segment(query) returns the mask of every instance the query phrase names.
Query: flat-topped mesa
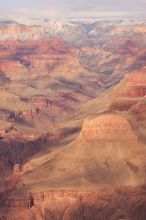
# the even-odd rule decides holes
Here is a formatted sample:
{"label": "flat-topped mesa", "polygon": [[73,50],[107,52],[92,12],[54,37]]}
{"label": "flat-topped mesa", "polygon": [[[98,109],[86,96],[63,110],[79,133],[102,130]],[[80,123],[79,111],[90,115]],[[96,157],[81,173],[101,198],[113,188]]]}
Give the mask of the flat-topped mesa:
{"label": "flat-topped mesa", "polygon": [[133,131],[129,122],[128,121],[126,116],[109,113],[110,114],[103,114],[91,119],[86,119],[83,125],[82,130],[78,138],[77,137],[77,142],[83,141],[94,141],[101,144],[104,143],[112,143],[129,144],[133,144],[137,143],[137,138]]}
{"label": "flat-topped mesa", "polygon": [[144,69],[134,72],[130,73],[126,75],[121,83],[120,83],[118,88],[116,92],[115,98],[113,101],[111,108],[112,109],[120,111],[128,111],[133,105],[137,104],[138,101],[146,95],[146,70],[144,67]]}

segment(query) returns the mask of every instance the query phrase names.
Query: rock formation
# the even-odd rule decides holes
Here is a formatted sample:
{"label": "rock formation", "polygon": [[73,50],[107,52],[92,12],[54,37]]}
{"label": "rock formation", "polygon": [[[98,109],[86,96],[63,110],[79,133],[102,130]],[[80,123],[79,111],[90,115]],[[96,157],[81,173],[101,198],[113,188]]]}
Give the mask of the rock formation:
{"label": "rock formation", "polygon": [[[146,215],[145,198],[146,193],[145,187],[146,123],[146,73],[145,63],[146,59],[145,22],[128,22],[116,21],[87,23],[81,22],[66,22],[68,23],[46,21],[40,25],[25,25],[8,21],[0,21],[0,28],[0,219],[12,220],[16,219],[29,220],[51,220],[83,220],[87,219],[100,220],[115,220],[119,219],[138,220],[144,220]],[[34,207],[28,207],[28,198],[30,191],[34,199]]]}
{"label": "rock formation", "polygon": [[137,70],[136,72],[132,72],[126,75],[123,80],[118,87],[116,91],[116,95],[111,107],[113,109],[121,111],[126,111],[132,107],[132,106],[137,104],[138,101],[146,95],[146,77],[145,68],[141,70]]}
{"label": "rock formation", "polygon": [[13,174],[17,176],[19,176],[21,173],[21,169],[22,169],[20,164],[15,164],[13,170]]}

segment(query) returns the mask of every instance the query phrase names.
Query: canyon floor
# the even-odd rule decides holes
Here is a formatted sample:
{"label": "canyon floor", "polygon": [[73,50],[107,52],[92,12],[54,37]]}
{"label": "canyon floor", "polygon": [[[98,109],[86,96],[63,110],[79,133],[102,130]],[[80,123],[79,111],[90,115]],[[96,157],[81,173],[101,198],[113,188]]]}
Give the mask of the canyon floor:
{"label": "canyon floor", "polygon": [[[20,24],[14,21],[0,21],[0,220],[118,220],[146,220],[146,87],[146,21],[119,21],[99,21],[89,22],[73,21],[55,22],[45,21],[38,25],[32,25]],[[30,208],[30,195],[33,201]]]}

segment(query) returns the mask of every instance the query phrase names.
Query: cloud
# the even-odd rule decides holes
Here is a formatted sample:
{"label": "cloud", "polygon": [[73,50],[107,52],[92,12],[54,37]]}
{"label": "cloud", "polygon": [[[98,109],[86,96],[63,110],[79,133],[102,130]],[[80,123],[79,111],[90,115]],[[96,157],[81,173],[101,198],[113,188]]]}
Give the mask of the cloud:
{"label": "cloud", "polygon": [[107,11],[124,11],[122,10],[129,11],[134,11],[138,10],[141,11],[146,10],[146,0],[104,0],[32,0],[35,6],[36,5],[37,5],[42,8],[47,7],[57,8],[60,11],[64,10],[68,11],[77,10],[88,10]]}
{"label": "cloud", "polygon": [[47,17],[45,16],[50,17],[54,17],[58,16],[58,11],[56,9],[52,8],[44,9],[45,10],[38,9],[22,8],[17,8],[15,11],[15,13],[22,15],[26,15],[30,16],[31,15],[36,16],[40,16]]}
{"label": "cloud", "polygon": [[18,17],[18,14],[22,16],[29,16],[56,17],[81,16],[85,16],[89,15],[90,16],[94,16],[98,15],[101,16],[105,15],[110,16],[114,15],[115,16],[133,13],[136,14],[141,14],[145,12],[146,10],[146,0],[6,0],[4,1],[0,0],[0,4],[1,8],[5,6],[5,8],[11,10],[11,14],[15,14],[15,12]]}

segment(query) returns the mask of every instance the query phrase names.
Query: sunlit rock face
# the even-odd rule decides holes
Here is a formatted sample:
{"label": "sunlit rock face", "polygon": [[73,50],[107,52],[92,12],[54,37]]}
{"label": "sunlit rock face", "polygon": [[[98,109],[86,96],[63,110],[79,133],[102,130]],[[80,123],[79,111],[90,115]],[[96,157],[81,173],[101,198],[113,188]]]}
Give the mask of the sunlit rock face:
{"label": "sunlit rock face", "polygon": [[[140,147],[142,151],[143,147],[139,145],[137,136],[132,127],[127,117],[123,115],[119,115],[113,112],[112,114],[108,113],[102,114],[96,117],[90,119],[86,119],[83,125],[83,128],[78,138],[77,136],[76,143],[82,145],[82,151],[85,147],[85,152],[88,151],[85,158],[89,158],[99,165],[101,170],[100,175],[104,174],[104,176],[100,179],[105,178],[102,184],[104,184],[107,180],[107,184],[112,177],[112,183],[121,184],[121,185],[126,184],[137,184],[144,181],[145,177],[144,170],[144,166],[143,156],[137,157],[136,153]],[[101,165],[102,163],[105,165],[106,169]],[[89,146],[92,148],[89,150]]]}
{"label": "sunlit rock face", "polygon": [[128,120],[125,116],[119,115],[117,113],[117,115],[113,113],[114,114],[104,114],[95,118],[87,120],[85,120],[80,136],[81,139],[84,139],[88,141],[94,141],[97,143],[102,144],[107,143],[118,144],[129,144],[127,143],[136,144],[137,142],[137,138],[132,129]]}
{"label": "sunlit rock face", "polygon": [[127,74],[126,75],[119,85],[116,91],[115,99],[113,101],[111,108],[117,110],[121,111],[125,111],[129,110],[132,106],[136,105],[138,101],[140,101],[146,94],[146,70],[145,68],[141,70],[137,70],[136,72],[132,72]]}

